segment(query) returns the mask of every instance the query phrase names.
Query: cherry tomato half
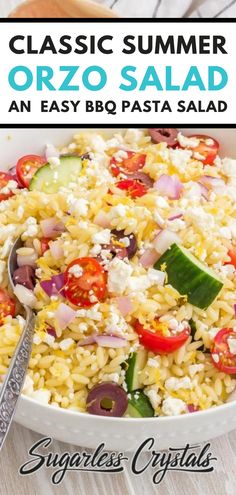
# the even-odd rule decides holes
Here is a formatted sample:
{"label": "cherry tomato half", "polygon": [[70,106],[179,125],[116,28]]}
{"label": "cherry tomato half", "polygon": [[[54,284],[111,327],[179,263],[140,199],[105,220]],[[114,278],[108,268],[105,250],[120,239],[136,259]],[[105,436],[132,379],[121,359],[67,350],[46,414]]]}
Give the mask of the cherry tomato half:
{"label": "cherry tomato half", "polygon": [[1,192],[1,189],[5,188],[10,180],[14,180],[13,176],[4,172],[0,172],[0,201],[6,200],[7,199],[14,195],[15,194],[11,191],[5,193]]}
{"label": "cherry tomato half", "polygon": [[115,184],[119,189],[127,191],[127,192],[130,197],[134,199],[138,197],[141,197],[145,195],[147,191],[147,187],[142,183],[136,180],[132,179],[124,179]]}
{"label": "cherry tomato half", "polygon": [[44,237],[40,239],[41,243],[41,248],[42,256],[49,248],[49,244],[52,239],[50,238]]}
{"label": "cherry tomato half", "polygon": [[155,331],[151,331],[146,329],[137,319],[134,326],[135,331],[138,333],[140,342],[144,347],[150,350],[159,354],[166,354],[171,353],[178,349],[185,343],[188,338],[190,334],[190,327],[188,326],[178,334],[167,336],[162,333],[162,324],[159,324],[155,319]]}
{"label": "cherry tomato half", "polygon": [[[65,294],[67,299],[73,304],[79,307],[89,307],[104,299],[106,288],[107,275],[100,263],[96,259],[89,257],[85,257],[76,259],[69,264],[65,273]],[[82,269],[82,273],[80,275],[80,269]]]}
{"label": "cherry tomato half", "polygon": [[9,295],[6,290],[0,288],[0,325],[2,325],[5,317],[10,315],[13,316],[15,315],[15,311],[16,307],[15,302]]}
{"label": "cherry tomato half", "polygon": [[143,168],[145,164],[146,159],[146,155],[144,154],[134,152],[130,151],[127,151],[127,158],[123,159],[122,162],[118,162],[115,158],[116,157],[112,157],[110,163],[110,167],[112,174],[116,177],[121,173],[128,173],[135,172]]}
{"label": "cherry tomato half", "polygon": [[[212,165],[218,153],[219,148],[219,144],[218,141],[209,136],[205,135],[192,135],[191,137],[199,139],[199,145],[193,148],[192,147],[193,152],[199,154],[199,158],[198,158],[201,162],[202,160],[203,165]],[[201,154],[202,158],[200,158]]]}
{"label": "cherry tomato half", "polygon": [[223,263],[226,265],[228,264],[232,264],[236,269],[236,247],[235,247],[231,249],[230,249],[227,254],[228,254],[229,258],[230,256],[230,261],[228,262]]}
{"label": "cherry tomato half", "polygon": [[215,367],[221,371],[228,374],[236,374],[236,353],[232,353],[230,349],[229,344],[230,338],[236,345],[236,332],[231,328],[223,328],[216,334],[214,338],[214,343],[211,352],[212,361]]}
{"label": "cherry tomato half", "polygon": [[18,180],[24,187],[28,188],[31,180],[37,170],[43,166],[46,162],[45,158],[42,157],[37,155],[26,155],[19,159],[16,166],[16,173]]}

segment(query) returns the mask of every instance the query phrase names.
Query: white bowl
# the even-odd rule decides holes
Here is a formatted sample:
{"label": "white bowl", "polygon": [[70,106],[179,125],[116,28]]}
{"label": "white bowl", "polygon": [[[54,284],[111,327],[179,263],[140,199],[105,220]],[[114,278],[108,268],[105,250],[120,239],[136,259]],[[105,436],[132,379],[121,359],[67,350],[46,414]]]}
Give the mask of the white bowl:
{"label": "white bowl", "polygon": [[[29,428],[42,434],[59,440],[77,445],[94,448],[104,441],[108,450],[135,451],[142,441],[150,437],[156,438],[159,450],[171,447],[181,447],[188,443],[193,444],[202,442],[226,433],[236,428],[236,401],[225,404],[208,410],[175,417],[145,418],[141,419],[117,418],[108,418],[70,411],[40,404],[32,399],[22,396],[19,401],[15,417],[15,421]],[[66,143],[78,129],[0,129],[0,169],[6,169],[14,165],[17,158],[22,155],[42,152],[46,143],[52,143],[57,145]],[[222,155],[236,157],[235,129],[189,129],[183,131],[188,134],[207,134],[217,138],[221,144]]]}

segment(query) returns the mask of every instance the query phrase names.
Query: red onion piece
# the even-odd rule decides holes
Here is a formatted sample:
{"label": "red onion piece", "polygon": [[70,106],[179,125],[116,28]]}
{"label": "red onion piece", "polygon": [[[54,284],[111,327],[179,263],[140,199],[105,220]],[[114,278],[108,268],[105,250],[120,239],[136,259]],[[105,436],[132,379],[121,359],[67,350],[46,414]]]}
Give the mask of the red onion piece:
{"label": "red onion piece", "polygon": [[57,240],[50,243],[50,250],[51,254],[55,260],[59,260],[63,255],[64,254],[63,251],[62,245],[60,240]]}
{"label": "red onion piece", "polygon": [[57,321],[58,325],[61,330],[63,330],[75,319],[76,315],[76,311],[71,308],[67,305],[63,303],[60,303],[55,313],[55,318]]}
{"label": "red onion piece", "polygon": [[95,343],[95,338],[94,338],[96,334],[92,334],[88,336],[83,339],[79,340],[78,342],[78,346],[82,346],[89,345]]}
{"label": "red onion piece", "polygon": [[234,304],[234,313],[236,317],[236,304]]}
{"label": "red onion piece", "polygon": [[175,243],[177,244],[181,243],[181,240],[179,236],[175,233],[167,229],[163,229],[165,230],[160,231],[154,240],[153,244],[155,249],[159,254],[163,254],[171,245]]}
{"label": "red onion piece", "polygon": [[94,337],[95,342],[100,346],[103,347],[118,348],[125,347],[127,343],[126,339],[118,337],[111,335],[98,335]]}
{"label": "red onion piece", "polygon": [[183,213],[179,213],[177,214],[176,214],[168,218],[169,221],[172,221],[183,217]]}
{"label": "red onion piece", "polygon": [[199,411],[199,407],[197,406],[192,405],[194,404],[188,404],[187,407],[189,413],[193,413]]}
{"label": "red onion piece", "polygon": [[158,260],[159,256],[156,250],[154,249],[146,249],[140,258],[140,262],[143,267],[146,268],[153,266],[156,261]]}
{"label": "red onion piece", "polygon": [[119,310],[122,315],[122,316],[126,317],[125,316],[132,312],[133,307],[131,299],[127,296],[120,296],[115,299],[116,302]]}
{"label": "red onion piece", "polygon": [[57,295],[59,294],[65,297],[65,293],[63,289],[65,285],[65,280],[64,273],[60,273],[51,277],[51,279],[42,281],[41,280],[40,285],[46,294],[50,297],[53,295]]}
{"label": "red onion piece", "polygon": [[54,328],[49,326],[49,328],[48,326],[46,330],[47,332],[47,333],[55,338],[57,337],[56,332]]}
{"label": "red onion piece", "polygon": [[168,197],[170,199],[174,199],[172,200],[178,199],[180,198],[182,190],[183,190],[183,186],[178,177],[175,175],[170,176],[166,174],[162,174],[159,178],[154,184],[154,188],[161,194]]}
{"label": "red onion piece", "polygon": [[209,189],[203,184],[201,182],[197,182],[197,183],[200,187],[201,192],[201,196],[205,198],[207,201],[209,198]]}
{"label": "red onion piece", "polygon": [[65,231],[65,227],[64,224],[55,217],[51,217],[41,221],[40,224],[42,231],[44,237],[51,238],[57,237],[60,234]]}
{"label": "red onion piece", "polygon": [[225,182],[220,178],[209,176],[206,175],[199,178],[198,182],[202,184],[209,189],[211,189],[215,187],[218,187],[225,186]]}

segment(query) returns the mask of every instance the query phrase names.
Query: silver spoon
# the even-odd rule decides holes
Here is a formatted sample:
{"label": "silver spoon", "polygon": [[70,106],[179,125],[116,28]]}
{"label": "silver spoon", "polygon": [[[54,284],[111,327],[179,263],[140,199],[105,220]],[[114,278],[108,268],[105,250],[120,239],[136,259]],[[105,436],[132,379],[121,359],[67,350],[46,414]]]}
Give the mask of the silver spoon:
{"label": "silver spoon", "polygon": [[[10,427],[15,411],[18,399],[20,395],[28,367],[29,361],[31,354],[35,323],[35,316],[31,308],[24,305],[24,309],[26,314],[26,323],[13,357],[12,357],[11,362],[0,392],[0,451],[3,445]],[[14,271],[17,267],[16,257],[17,258],[16,251],[22,246],[22,242],[20,238],[18,238],[12,247],[8,261],[8,275],[11,285],[14,291],[13,275]]]}

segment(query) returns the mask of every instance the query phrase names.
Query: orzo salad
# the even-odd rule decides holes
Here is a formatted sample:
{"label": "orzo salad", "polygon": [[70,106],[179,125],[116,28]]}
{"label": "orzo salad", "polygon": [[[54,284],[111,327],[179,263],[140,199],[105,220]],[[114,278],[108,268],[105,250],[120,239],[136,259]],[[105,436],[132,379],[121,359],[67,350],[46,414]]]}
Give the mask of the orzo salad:
{"label": "orzo salad", "polygon": [[[219,143],[210,136],[196,134],[187,137],[176,129],[156,128],[147,130],[129,129],[108,135],[103,130],[79,132],[68,146],[57,149],[50,143],[41,156],[29,155],[19,158],[9,171],[0,174],[0,381],[4,378],[25,322],[21,304],[31,305],[36,315],[36,322],[33,349],[23,390],[23,394],[45,404],[70,410],[105,416],[144,417],[176,415],[195,412],[219,405],[233,398],[236,378],[236,159],[219,157]],[[15,290],[12,294],[7,274],[7,262],[12,244],[21,235],[22,247],[17,250],[17,267],[14,273]]]}

